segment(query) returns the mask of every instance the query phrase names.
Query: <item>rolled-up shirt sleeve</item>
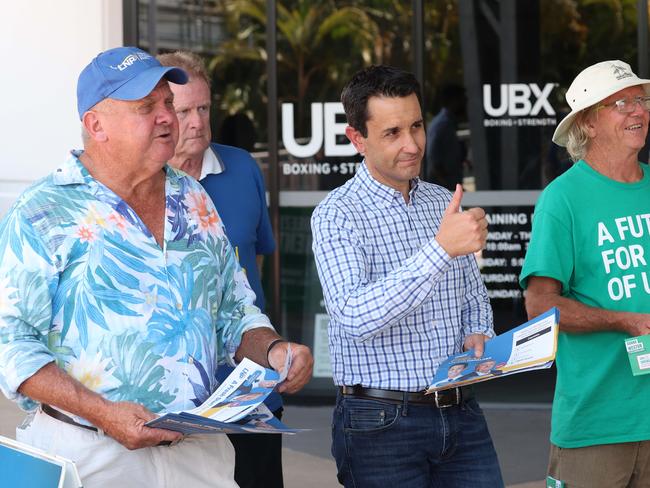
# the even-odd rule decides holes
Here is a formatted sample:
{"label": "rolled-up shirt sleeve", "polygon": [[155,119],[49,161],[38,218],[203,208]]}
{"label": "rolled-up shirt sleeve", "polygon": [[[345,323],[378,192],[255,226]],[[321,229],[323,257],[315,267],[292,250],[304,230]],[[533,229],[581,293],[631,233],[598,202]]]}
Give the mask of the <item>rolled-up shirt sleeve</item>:
{"label": "rolled-up shirt sleeve", "polygon": [[36,403],[18,392],[20,385],[45,365],[56,360],[48,346],[48,338],[55,341],[56,335],[51,335],[53,294],[58,278],[58,273],[54,262],[55,258],[29,222],[25,220],[17,210],[12,210],[0,224],[0,389],[6,397],[18,403],[21,408],[28,410],[35,407]]}
{"label": "rolled-up shirt sleeve", "polygon": [[490,337],[494,337],[493,320],[492,310],[486,288],[482,280],[475,256],[472,254],[460,258],[464,261],[465,269],[465,292],[463,296],[463,303],[461,315],[464,338],[471,334],[482,334]]}

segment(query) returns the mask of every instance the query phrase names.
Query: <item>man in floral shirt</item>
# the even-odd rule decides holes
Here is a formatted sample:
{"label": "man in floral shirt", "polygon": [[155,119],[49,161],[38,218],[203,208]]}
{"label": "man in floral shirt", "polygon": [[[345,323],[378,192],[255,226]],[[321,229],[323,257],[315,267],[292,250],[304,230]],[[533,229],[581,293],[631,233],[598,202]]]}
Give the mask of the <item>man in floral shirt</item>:
{"label": "man in floral shirt", "polygon": [[[192,436],[182,441],[179,433],[144,426],[159,413],[189,409],[201,403],[218,386],[214,376],[218,363],[235,363],[245,357],[278,370],[284,366],[289,344],[279,338],[266,317],[253,304],[255,298],[236,259],[211,200],[195,180],[165,164],[173,155],[179,131],[168,82],[183,84],[188,78],[182,69],[162,66],[152,56],[136,48],[117,48],[99,54],[80,74],[77,91],[79,115],[83,126],[84,152],[75,152],[61,168],[23,193],[0,225],[0,390],[26,410],[38,410],[17,432],[18,439],[76,461],[85,486],[233,486],[234,452],[226,436]],[[293,362],[282,390],[292,392],[301,388],[311,376],[312,358],[307,347],[292,343]]]}

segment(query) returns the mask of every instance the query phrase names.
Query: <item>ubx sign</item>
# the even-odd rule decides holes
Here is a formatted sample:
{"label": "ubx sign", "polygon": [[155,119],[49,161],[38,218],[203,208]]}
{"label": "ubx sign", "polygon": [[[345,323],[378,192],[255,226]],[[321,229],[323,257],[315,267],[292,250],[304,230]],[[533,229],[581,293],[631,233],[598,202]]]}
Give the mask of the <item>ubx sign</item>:
{"label": "ubx sign", "polygon": [[514,84],[500,84],[500,101],[499,105],[495,107],[492,100],[492,90],[490,85],[483,85],[483,103],[485,112],[491,117],[501,117],[505,115],[512,117],[533,117],[538,115],[542,109],[549,116],[554,116],[555,112],[548,99],[555,85],[554,83],[547,83],[542,90],[538,85],[533,83],[529,84],[516,83]]}
{"label": "ubx sign", "polygon": [[345,134],[346,123],[336,122],[336,115],[345,113],[341,102],[329,102],[327,103],[311,103],[311,137],[308,143],[300,144],[295,140],[294,125],[294,115],[293,104],[289,103],[282,104],[282,140],[285,147],[290,154],[299,158],[307,158],[313,156],[324,146],[324,156],[350,156],[358,154],[351,143],[343,144],[337,144],[337,136]]}

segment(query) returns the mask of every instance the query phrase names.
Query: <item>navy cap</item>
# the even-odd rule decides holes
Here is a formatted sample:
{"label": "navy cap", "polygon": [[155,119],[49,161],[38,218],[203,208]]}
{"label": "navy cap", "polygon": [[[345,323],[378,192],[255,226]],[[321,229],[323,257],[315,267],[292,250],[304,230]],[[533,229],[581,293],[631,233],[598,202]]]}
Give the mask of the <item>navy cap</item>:
{"label": "navy cap", "polygon": [[163,77],[174,84],[185,84],[188,80],[187,74],[180,68],[162,66],[160,62],[154,57],[142,50],[134,47],[119,47],[101,53],[94,58],[89,65],[84,68],[79,77],[77,87],[77,102],[79,117],[82,118],[84,113],[103,100],[109,98],[120,100],[139,100],[150,94]]}

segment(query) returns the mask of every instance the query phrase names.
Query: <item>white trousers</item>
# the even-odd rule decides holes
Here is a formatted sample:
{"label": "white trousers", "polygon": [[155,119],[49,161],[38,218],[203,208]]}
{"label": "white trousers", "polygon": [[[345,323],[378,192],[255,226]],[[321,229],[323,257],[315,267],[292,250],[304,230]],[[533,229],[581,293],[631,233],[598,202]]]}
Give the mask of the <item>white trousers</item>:
{"label": "white trousers", "polygon": [[16,439],[52,454],[57,454],[75,462],[85,488],[132,488],[141,487],[180,488],[237,488],[234,478],[235,455],[233,447],[226,435],[191,435],[174,445],[129,450],[108,436],[62,422],[38,411],[31,420],[16,429]]}

